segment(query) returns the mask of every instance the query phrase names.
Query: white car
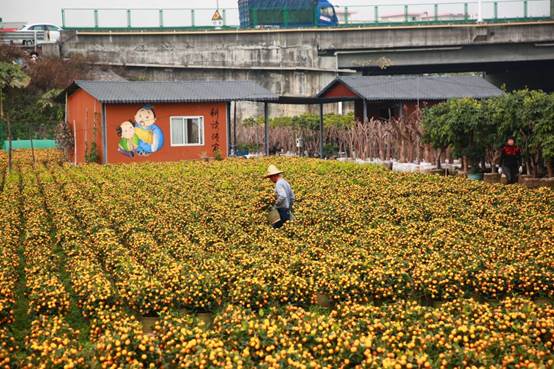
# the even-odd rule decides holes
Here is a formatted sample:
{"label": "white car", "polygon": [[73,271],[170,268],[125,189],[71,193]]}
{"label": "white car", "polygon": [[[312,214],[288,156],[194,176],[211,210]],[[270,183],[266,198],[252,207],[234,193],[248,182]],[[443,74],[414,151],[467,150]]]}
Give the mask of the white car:
{"label": "white car", "polygon": [[[35,23],[31,24],[28,24],[19,29],[18,32],[27,32],[31,31],[44,32],[44,39],[37,40],[37,44],[44,43],[53,43],[59,41],[60,39],[62,28],[58,26],[53,24],[41,23]],[[34,45],[34,38],[28,40],[26,39],[21,42],[25,45]]]}

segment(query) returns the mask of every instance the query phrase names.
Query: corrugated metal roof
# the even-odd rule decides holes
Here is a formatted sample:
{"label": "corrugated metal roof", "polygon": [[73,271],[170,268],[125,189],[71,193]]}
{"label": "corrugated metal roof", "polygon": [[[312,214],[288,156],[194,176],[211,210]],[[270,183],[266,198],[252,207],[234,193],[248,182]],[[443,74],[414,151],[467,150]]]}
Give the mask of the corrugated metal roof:
{"label": "corrugated metal roof", "polygon": [[66,90],[70,94],[79,87],[103,103],[170,103],[193,102],[214,102],[239,101],[272,101],[277,100],[278,96],[252,81],[90,81],[78,80]]}
{"label": "corrugated metal roof", "polygon": [[319,93],[318,97],[324,96],[327,91],[337,83],[342,82],[361,98],[371,101],[402,100],[443,100],[466,97],[479,98],[487,98],[502,95],[502,91],[483,78],[475,76],[343,76],[337,78]]}

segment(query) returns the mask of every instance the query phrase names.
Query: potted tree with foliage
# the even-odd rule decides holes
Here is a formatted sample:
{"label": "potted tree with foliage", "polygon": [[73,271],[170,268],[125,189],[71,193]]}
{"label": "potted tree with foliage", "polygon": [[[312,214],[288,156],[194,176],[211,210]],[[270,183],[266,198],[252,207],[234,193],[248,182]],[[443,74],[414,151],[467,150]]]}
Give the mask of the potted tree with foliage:
{"label": "potted tree with foliage", "polygon": [[470,98],[464,98],[462,99],[454,99],[447,102],[449,106],[446,120],[454,155],[463,159],[464,165],[464,172],[468,173],[468,177],[472,179],[482,179],[483,177],[485,158],[487,148],[490,147],[494,138],[494,127],[489,121],[484,113],[483,102]]}
{"label": "potted tree with foliage", "polygon": [[[547,139],[549,127],[552,123],[551,116],[548,117],[549,106],[552,100],[550,96],[539,90],[531,90],[525,89],[512,92],[491,100],[489,107],[491,112],[491,118],[497,129],[499,136],[498,146],[502,145],[507,137],[511,136],[515,137],[517,144],[522,148],[523,154],[523,162],[526,174],[532,177],[539,177],[544,171],[544,161],[541,140]],[[541,124],[541,130],[547,137],[541,137],[537,136],[537,127]]]}
{"label": "potted tree with foliage", "polygon": [[527,157],[531,171],[532,177],[537,178],[545,176],[554,177],[553,159],[554,139],[554,95],[535,90],[530,92],[525,90],[526,94],[523,100],[524,119],[522,123],[521,131],[526,134],[526,141]]}
{"label": "potted tree with foliage", "polygon": [[452,143],[450,139],[449,126],[447,120],[449,109],[449,104],[445,103],[438,104],[423,110],[422,118],[423,136],[423,142],[431,145],[433,149],[437,150],[436,164],[438,170],[442,169],[442,157]]}

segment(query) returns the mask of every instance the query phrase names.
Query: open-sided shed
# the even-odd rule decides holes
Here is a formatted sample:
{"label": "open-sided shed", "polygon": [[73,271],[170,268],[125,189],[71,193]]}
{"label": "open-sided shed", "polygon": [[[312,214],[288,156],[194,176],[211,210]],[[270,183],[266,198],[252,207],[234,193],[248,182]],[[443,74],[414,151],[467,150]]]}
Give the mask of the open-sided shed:
{"label": "open-sided shed", "polygon": [[502,95],[502,91],[482,77],[476,76],[410,76],[401,75],[397,76],[339,76],[318,93],[317,97],[321,99],[342,99],[346,101],[355,101],[355,116],[357,120],[362,121],[372,118],[387,118],[396,117],[406,112],[412,112],[419,106],[426,106],[450,99],[468,97],[481,99]]}

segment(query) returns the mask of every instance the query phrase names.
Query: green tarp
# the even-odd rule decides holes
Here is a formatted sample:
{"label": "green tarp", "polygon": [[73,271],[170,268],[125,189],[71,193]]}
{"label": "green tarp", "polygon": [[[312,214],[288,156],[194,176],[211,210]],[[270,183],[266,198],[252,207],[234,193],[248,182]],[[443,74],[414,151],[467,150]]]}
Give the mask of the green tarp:
{"label": "green tarp", "polygon": [[[37,140],[33,140],[32,142],[34,149],[49,149],[56,148],[56,144],[54,140],[42,139]],[[31,140],[12,140],[12,149],[31,149]],[[2,146],[2,150],[8,151],[9,147],[9,141],[5,140]]]}

